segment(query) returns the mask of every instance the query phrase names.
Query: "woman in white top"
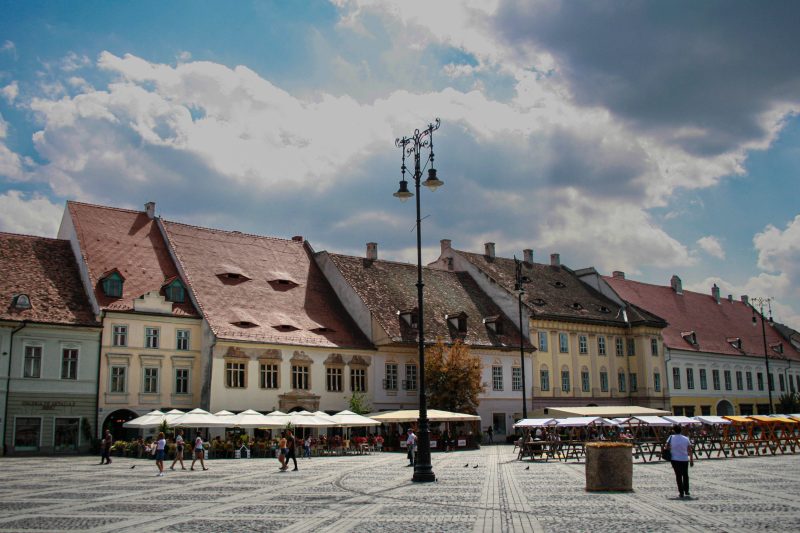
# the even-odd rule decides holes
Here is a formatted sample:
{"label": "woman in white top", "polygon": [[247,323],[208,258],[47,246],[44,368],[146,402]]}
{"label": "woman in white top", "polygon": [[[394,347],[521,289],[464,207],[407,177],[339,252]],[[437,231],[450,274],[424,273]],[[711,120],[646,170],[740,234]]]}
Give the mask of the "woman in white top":
{"label": "woman in white top", "polygon": [[692,454],[693,450],[691,442],[686,436],[682,435],[682,429],[680,425],[673,426],[673,434],[668,438],[665,448],[671,452],[671,462],[676,478],[680,498],[690,497],[689,484],[688,468],[693,465],[693,459]]}
{"label": "woman in white top", "polygon": [[201,464],[203,470],[208,470],[204,464],[204,449],[202,436],[198,433],[195,440],[194,449],[194,458],[191,465],[190,470],[194,470],[194,465],[197,460],[199,460]]}
{"label": "woman in white top", "polygon": [[179,461],[182,469],[182,470],[186,470],[185,466],[183,462],[184,447],[183,430],[178,430],[178,432],[175,440],[176,448],[176,453],[175,458],[170,468],[172,470],[174,470],[175,464]]}
{"label": "woman in white top", "polygon": [[164,476],[164,465],[166,442],[164,433],[160,431],[156,444],[156,465],[159,471],[157,476],[162,477]]}

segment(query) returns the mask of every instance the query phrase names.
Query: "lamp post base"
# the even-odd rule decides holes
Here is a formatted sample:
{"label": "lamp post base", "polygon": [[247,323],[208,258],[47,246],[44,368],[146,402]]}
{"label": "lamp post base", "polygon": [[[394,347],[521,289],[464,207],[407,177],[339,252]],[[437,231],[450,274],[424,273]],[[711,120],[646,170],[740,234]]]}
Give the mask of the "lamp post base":
{"label": "lamp post base", "polygon": [[435,482],[436,478],[431,465],[415,465],[414,469],[414,473],[412,479],[413,482]]}

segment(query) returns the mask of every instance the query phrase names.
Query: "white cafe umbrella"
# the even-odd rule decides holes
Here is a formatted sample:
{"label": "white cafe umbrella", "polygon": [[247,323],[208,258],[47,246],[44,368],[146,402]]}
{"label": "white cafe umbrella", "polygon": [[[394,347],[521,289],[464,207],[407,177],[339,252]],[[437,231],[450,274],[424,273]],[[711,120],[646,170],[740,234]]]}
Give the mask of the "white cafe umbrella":
{"label": "white cafe umbrella", "polygon": [[252,409],[248,409],[228,418],[223,419],[232,426],[236,426],[240,427],[249,428],[280,427],[277,421]]}
{"label": "white cafe umbrella", "polygon": [[171,427],[175,427],[179,426],[184,427],[200,428],[213,427],[225,427],[226,423],[222,421],[217,417],[202,409],[197,408],[185,414],[174,419],[167,424]]}
{"label": "white cafe umbrella", "polygon": [[158,427],[162,422],[165,416],[165,414],[159,410],[155,410],[124,423],[122,427],[129,428],[145,428]]}
{"label": "white cafe umbrella", "polygon": [[372,419],[352,412],[347,409],[336,414],[331,417],[340,427],[357,427],[376,426],[381,424],[381,422]]}
{"label": "white cafe umbrella", "polygon": [[214,416],[221,417],[228,417],[235,416],[235,413],[225,410],[221,410],[215,413],[214,412]]}
{"label": "white cafe umbrella", "polygon": [[187,413],[183,411],[176,409],[172,409],[165,414],[165,418],[167,422],[168,426],[171,426],[171,422],[177,418],[182,416]]}
{"label": "white cafe umbrella", "polygon": [[313,413],[316,416],[322,419],[331,421],[335,422],[335,421],[332,416],[328,414],[323,411],[318,410]]}

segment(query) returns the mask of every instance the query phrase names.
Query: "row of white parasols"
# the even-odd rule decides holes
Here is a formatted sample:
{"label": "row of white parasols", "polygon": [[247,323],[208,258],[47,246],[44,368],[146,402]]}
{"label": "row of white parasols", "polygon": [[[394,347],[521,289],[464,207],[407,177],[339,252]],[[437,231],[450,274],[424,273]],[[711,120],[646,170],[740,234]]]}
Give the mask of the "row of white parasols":
{"label": "row of white parasols", "polygon": [[328,427],[363,427],[381,425],[379,421],[345,410],[333,415],[329,415],[322,411],[313,412],[303,411],[287,413],[279,411],[274,411],[266,415],[250,409],[237,413],[223,410],[213,414],[198,408],[185,413],[177,409],[166,412],[155,410],[123,424],[127,428],[151,428],[160,426],[166,421],[167,427],[206,428],[220,427],[261,428],[280,428],[289,427],[321,428]]}

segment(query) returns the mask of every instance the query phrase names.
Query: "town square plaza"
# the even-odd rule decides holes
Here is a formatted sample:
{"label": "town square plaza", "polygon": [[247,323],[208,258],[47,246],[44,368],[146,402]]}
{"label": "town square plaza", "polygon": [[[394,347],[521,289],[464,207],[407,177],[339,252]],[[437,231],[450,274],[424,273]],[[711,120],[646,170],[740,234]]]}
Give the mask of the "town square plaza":
{"label": "town square plaza", "polygon": [[0,531],[191,531],[208,532],[239,531],[344,532],[595,531],[800,531],[800,458],[793,455],[699,460],[690,471],[692,499],[679,499],[671,467],[663,461],[634,464],[632,493],[586,493],[583,462],[519,461],[512,446],[498,445],[471,451],[432,454],[437,483],[413,484],[405,455],[395,453],[299,459],[299,471],[279,472],[277,459],[233,459],[208,461],[208,471],[176,468],[159,477],[153,460],[116,457],[111,465],[99,466],[99,458],[90,456],[9,458],[0,460]]}

